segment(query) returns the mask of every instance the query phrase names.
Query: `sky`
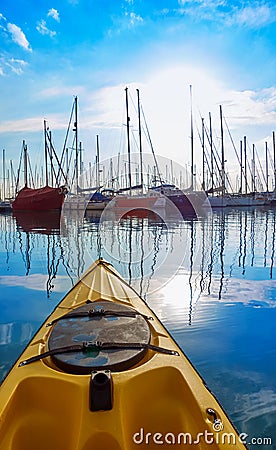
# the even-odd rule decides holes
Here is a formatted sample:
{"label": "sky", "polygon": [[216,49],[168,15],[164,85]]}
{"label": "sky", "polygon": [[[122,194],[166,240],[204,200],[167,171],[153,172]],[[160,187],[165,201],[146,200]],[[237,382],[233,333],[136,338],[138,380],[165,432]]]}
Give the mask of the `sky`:
{"label": "sky", "polygon": [[211,114],[214,139],[219,150],[221,144],[219,104],[223,110],[226,170],[238,172],[238,163],[235,153],[243,139],[247,136],[249,156],[254,142],[261,161],[264,157],[265,140],[272,153],[272,133],[276,127],[276,6],[274,1],[182,0],[42,0],[18,0],[14,2],[2,0],[0,7],[0,85],[1,93],[0,116],[0,148],[5,149],[6,161],[12,160],[15,168],[17,167],[23,139],[27,144],[32,161],[43,165],[43,124],[44,118],[51,130],[56,151],[61,154],[74,97],[78,96],[78,112],[79,138],[82,142],[84,165],[95,161],[96,147],[96,135],[99,135],[101,160],[126,152],[126,119],[125,88],[128,87],[130,127],[133,139],[137,139],[137,104],[136,89],[139,89],[142,107],[155,153],[176,161],[184,166],[190,164],[191,130],[191,111],[193,116],[195,164],[200,177],[202,154],[200,137],[202,117],[208,129]]}

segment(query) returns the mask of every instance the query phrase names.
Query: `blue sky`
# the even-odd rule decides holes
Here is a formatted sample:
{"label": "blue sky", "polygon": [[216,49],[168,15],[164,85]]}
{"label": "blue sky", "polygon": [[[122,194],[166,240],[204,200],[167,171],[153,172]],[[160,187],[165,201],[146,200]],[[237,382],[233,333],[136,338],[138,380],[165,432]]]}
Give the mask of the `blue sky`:
{"label": "blue sky", "polygon": [[[208,121],[208,112],[212,113],[213,126],[219,130],[219,107],[220,103],[237,147],[245,134],[251,144],[255,142],[261,159],[265,140],[271,145],[271,133],[275,129],[276,91],[276,6],[273,1],[183,0],[69,0],[49,1],[19,0],[15,3],[2,0],[0,10],[0,81],[1,95],[0,118],[0,146],[6,149],[7,159],[13,159],[16,168],[23,138],[27,142],[32,158],[43,158],[43,119],[47,119],[53,134],[55,146],[59,154],[63,144],[74,96],[79,98],[80,138],[83,143],[85,162],[94,161],[96,133],[100,136],[102,158],[114,156],[119,150],[125,119],[125,86],[129,87],[132,102],[136,102],[136,88],[139,88],[143,107],[156,153],[186,164],[190,157],[190,100],[189,85],[193,90],[193,108],[196,142],[196,158],[200,159],[200,143],[197,139],[197,128],[201,127],[201,115]],[[234,159],[233,150],[227,142],[226,149],[229,165]],[[131,112],[130,116],[134,123],[135,112]]]}

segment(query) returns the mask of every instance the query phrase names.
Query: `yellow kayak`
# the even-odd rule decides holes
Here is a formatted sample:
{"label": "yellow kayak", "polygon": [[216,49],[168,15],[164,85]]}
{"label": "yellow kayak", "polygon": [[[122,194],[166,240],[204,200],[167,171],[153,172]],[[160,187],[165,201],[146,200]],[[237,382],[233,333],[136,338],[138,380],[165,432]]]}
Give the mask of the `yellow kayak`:
{"label": "yellow kayak", "polygon": [[206,386],[198,373],[153,312],[139,296],[121,277],[111,264],[99,259],[88,269],[55,309],[22,354],[0,387],[0,450],[107,450],[172,448],[225,449],[246,449],[245,444],[218,402]]}

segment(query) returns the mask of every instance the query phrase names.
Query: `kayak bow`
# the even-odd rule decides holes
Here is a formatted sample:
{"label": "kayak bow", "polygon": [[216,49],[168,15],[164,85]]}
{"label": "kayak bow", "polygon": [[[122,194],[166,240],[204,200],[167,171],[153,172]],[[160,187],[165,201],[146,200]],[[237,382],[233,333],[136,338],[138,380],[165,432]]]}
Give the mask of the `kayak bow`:
{"label": "kayak bow", "polygon": [[141,448],[152,449],[161,444],[165,448],[175,445],[181,448],[216,449],[246,449],[245,445],[224,411],[193,366],[149,307],[108,262],[99,259],[89,268],[58,305],[27,347],[0,387],[0,450],[121,450]]}

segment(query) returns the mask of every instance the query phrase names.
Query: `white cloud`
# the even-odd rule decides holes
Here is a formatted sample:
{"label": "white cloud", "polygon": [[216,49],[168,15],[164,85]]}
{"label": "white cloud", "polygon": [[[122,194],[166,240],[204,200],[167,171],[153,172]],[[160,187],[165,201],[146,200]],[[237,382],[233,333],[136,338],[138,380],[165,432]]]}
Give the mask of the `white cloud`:
{"label": "white cloud", "polygon": [[28,65],[28,63],[22,59],[11,58],[6,55],[4,55],[0,57],[0,76],[3,76],[7,75],[11,72],[16,73],[14,74],[20,75],[23,73],[23,69]]}
{"label": "white cloud", "polygon": [[222,102],[225,106],[227,113],[227,115],[231,121],[232,126],[238,127],[243,124],[248,125],[274,125],[276,118],[276,88],[274,87],[256,90],[250,90],[238,91],[230,90],[221,95]]}
{"label": "white cloud", "polygon": [[119,34],[123,31],[131,29],[144,23],[144,19],[139,15],[138,15],[132,11],[131,12],[127,11],[124,11],[123,15],[115,18],[114,21],[114,26],[113,28],[108,30],[108,34],[111,38],[113,34]]}
{"label": "white cloud", "polygon": [[[42,19],[38,22],[37,23],[36,30],[41,34],[50,36],[51,38],[55,36],[57,34],[56,31],[50,29],[47,25],[47,24],[46,20]],[[53,19],[57,22],[60,22],[60,18],[59,13],[56,9],[52,8],[48,10],[47,17],[49,17]]]}
{"label": "white cloud", "polygon": [[38,22],[36,28],[39,33],[43,35],[50,35],[48,36],[53,37],[57,34],[56,33],[55,31],[49,29],[46,24],[46,21],[42,19],[42,20]]}
{"label": "white cloud", "polygon": [[264,4],[255,4],[255,6],[247,6],[240,9],[234,10],[232,16],[228,17],[228,21],[226,16],[226,24],[229,25],[238,24],[239,26],[243,26],[251,28],[258,28],[273,22],[275,21],[275,16],[273,12],[269,6]]}
{"label": "white cloud", "polygon": [[196,20],[206,20],[216,22],[225,26],[237,26],[256,29],[274,22],[276,21],[276,14],[275,7],[265,3],[257,1],[253,2],[249,1],[241,3],[241,6],[232,4],[232,3],[226,0],[212,0],[208,1],[204,0],[177,0],[180,7],[177,11],[178,14],[191,16]]}
{"label": "white cloud", "polygon": [[[48,280],[49,280],[49,276],[42,274],[33,274],[26,276],[19,276],[15,275],[7,276],[0,276],[0,284],[8,286],[18,286],[33,290],[43,291],[45,290],[45,286]],[[54,283],[54,290],[57,292],[64,292],[68,286],[68,276],[56,276]]]}
{"label": "white cloud", "polygon": [[27,118],[18,120],[10,121],[2,121],[0,124],[0,133],[9,132],[17,132],[28,131],[30,132],[41,131],[43,127],[43,119],[41,118],[34,117],[32,118]]}
{"label": "white cloud", "polygon": [[191,4],[193,5],[198,4],[199,6],[211,9],[226,5],[226,0],[209,0],[207,3],[206,0],[178,0],[179,5],[183,6]]}
{"label": "white cloud", "polygon": [[[167,156],[169,151],[172,158],[184,165],[189,157],[190,139],[190,108],[189,87],[192,83],[193,97],[194,127],[195,145],[198,149],[198,137],[196,129],[201,129],[201,117],[208,121],[209,111],[212,115],[214,136],[220,136],[219,105],[222,105],[223,112],[230,130],[233,134],[233,139],[237,142],[246,134],[256,143],[264,138],[263,127],[271,126],[272,130],[276,120],[276,88],[257,90],[233,90],[219,80],[209,71],[201,67],[196,68],[188,65],[171,67],[167,69],[160,70],[141,83],[132,82],[128,87],[134,103],[136,102],[135,93],[136,88],[140,88],[140,96],[155,151],[162,156]],[[93,93],[93,97],[86,96],[87,109],[84,115],[91,127],[97,127],[102,130],[120,128],[125,121],[124,98],[124,85],[117,85],[104,88]],[[137,112],[130,110],[131,126],[135,128]],[[89,102],[94,108],[89,110]],[[145,147],[145,152],[150,149]],[[130,97],[130,107],[132,102]]]}
{"label": "white cloud", "polygon": [[23,68],[27,66],[27,65],[26,61],[18,59],[11,58],[10,60],[5,63],[8,68],[10,68],[10,70],[18,75],[21,75],[23,72]]}
{"label": "white cloud", "polygon": [[48,11],[48,12],[47,16],[50,17],[51,17],[58,22],[60,22],[59,12],[56,9],[52,8]]}
{"label": "white cloud", "polygon": [[[189,84],[193,85],[193,103],[195,136],[195,147],[198,153],[196,157],[200,158],[200,147],[196,128],[201,129],[201,115],[208,125],[208,113],[211,112],[214,131],[214,137],[220,135],[219,111],[219,104],[223,106],[223,112],[236,145],[244,134],[257,145],[274,127],[276,120],[276,87],[258,90],[244,90],[232,89],[225,83],[218,79],[217,75],[205,67],[182,64],[159,69],[148,78],[138,78],[128,85],[130,95],[136,105],[136,88],[140,88],[140,97],[147,121],[154,148],[157,154],[164,156],[170,154],[171,158],[183,165],[188,164],[190,156],[190,111]],[[102,145],[104,157],[113,155],[122,144],[121,142],[125,135],[125,84],[111,85],[95,91],[80,85],[62,85],[56,80],[48,80],[46,89],[35,91],[36,98],[52,101],[61,101],[64,106],[63,111],[59,114],[47,115],[47,119],[54,130],[63,130],[67,127],[74,94],[79,96],[79,103],[81,139],[85,148],[89,148],[91,144],[91,135],[100,133],[102,142],[107,141]],[[17,121],[0,121],[0,132],[37,131],[41,133],[43,125],[43,117],[28,117],[25,110]],[[137,112],[130,110],[132,131],[136,132],[136,122]],[[145,145],[144,151],[149,152],[149,146]],[[228,158],[230,163],[232,147]],[[2,68],[6,68],[2,61]],[[132,102],[130,97],[130,109]]]}
{"label": "white cloud", "polygon": [[28,51],[32,51],[32,50],[28,41],[25,35],[21,29],[16,25],[11,23],[7,23],[7,28],[9,32],[11,35],[13,41],[21,47]]}
{"label": "white cloud", "polygon": [[143,23],[143,19],[142,17],[138,15],[133,12],[126,12],[125,15],[129,20],[128,25],[130,27],[132,27],[139,23]]}

